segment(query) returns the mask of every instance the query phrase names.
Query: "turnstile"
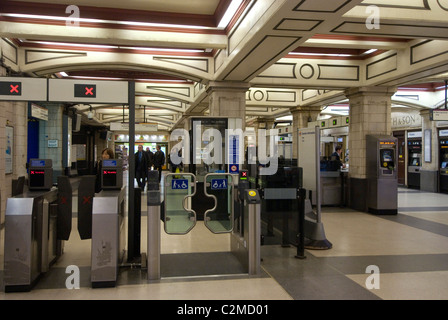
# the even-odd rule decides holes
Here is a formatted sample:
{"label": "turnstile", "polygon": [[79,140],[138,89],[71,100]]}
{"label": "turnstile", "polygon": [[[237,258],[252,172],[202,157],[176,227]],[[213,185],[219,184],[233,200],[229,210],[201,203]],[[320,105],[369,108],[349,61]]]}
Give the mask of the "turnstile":
{"label": "turnstile", "polygon": [[72,192],[68,177],[62,176],[58,178],[58,188],[54,187],[50,190],[27,191],[7,199],[5,219],[4,264],[4,276],[5,292],[28,291],[35,285],[41,275],[49,270],[50,266],[63,254],[63,241],[68,239],[71,226],[71,200]]}
{"label": "turnstile", "polygon": [[91,284],[93,288],[106,287],[112,287],[116,285],[118,274],[118,269],[120,265],[124,260],[126,240],[125,217],[125,205],[126,187],[122,186],[120,190],[104,190],[94,196],[92,210],[92,229],[91,252]]}
{"label": "turnstile", "polygon": [[[240,226],[244,225],[246,229],[240,228],[234,228],[236,218],[234,214],[234,201],[236,197],[234,176],[230,174],[224,173],[209,173],[204,178],[204,194],[214,200],[214,206],[204,212],[204,224],[211,232],[217,234],[230,233],[230,244],[231,252],[241,263],[250,275],[260,274],[260,203],[258,191],[242,189],[249,192],[244,198],[244,213],[241,218],[245,221]],[[184,235],[191,231],[196,225],[196,213],[191,207],[191,197],[196,193],[196,176],[190,173],[170,173],[165,176],[163,198],[159,190],[152,190],[148,188],[148,276],[148,280],[161,279],[160,261],[161,219],[164,223],[164,230],[167,234]],[[163,201],[163,211],[160,209]]]}

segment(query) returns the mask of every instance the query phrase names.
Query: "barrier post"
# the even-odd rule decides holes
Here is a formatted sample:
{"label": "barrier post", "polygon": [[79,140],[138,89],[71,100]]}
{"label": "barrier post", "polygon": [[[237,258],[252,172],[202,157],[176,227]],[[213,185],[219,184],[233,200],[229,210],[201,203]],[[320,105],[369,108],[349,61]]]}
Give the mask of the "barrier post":
{"label": "barrier post", "polygon": [[163,201],[159,187],[158,177],[159,175],[158,171],[150,171],[148,177],[147,202],[147,270],[147,280],[158,280],[161,276],[160,265],[161,243],[161,206]]}
{"label": "barrier post", "polygon": [[306,189],[300,187],[299,192],[299,205],[298,224],[297,245],[297,253],[295,257],[296,258],[301,259],[305,259],[306,257],[304,253],[304,248],[305,236],[304,232],[305,216],[305,205]]}

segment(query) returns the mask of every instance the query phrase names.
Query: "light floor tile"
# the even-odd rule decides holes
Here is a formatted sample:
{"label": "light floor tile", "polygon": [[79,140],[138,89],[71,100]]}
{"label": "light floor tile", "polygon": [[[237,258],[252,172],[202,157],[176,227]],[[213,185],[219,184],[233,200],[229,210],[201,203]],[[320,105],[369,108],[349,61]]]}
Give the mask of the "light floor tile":
{"label": "light floor tile", "polygon": [[200,281],[176,282],[164,282],[139,285],[126,285],[113,288],[105,288],[97,289],[85,288],[68,290],[70,289],[33,290],[27,293],[10,293],[6,294],[0,291],[0,299],[5,300],[41,299],[46,300],[88,300],[93,299],[116,300],[292,300],[291,296],[274,280],[270,278],[256,278],[251,279]]}
{"label": "light floor tile", "polygon": [[437,207],[448,206],[448,195],[439,193],[431,193],[409,192],[399,193],[398,198],[398,207]]}
{"label": "light floor tile", "polygon": [[[409,273],[387,273],[383,274],[380,269],[380,289],[370,289],[370,291],[379,297],[385,300],[448,300],[448,271],[423,272]],[[366,289],[366,279],[371,275],[367,274],[358,274],[354,275],[348,275],[348,277]]]}
{"label": "light floor tile", "polygon": [[400,211],[400,214],[402,214],[426,220],[443,224],[448,225],[448,212],[432,211],[409,212],[404,212]]}
{"label": "light floor tile", "polygon": [[310,250],[309,252],[318,257],[333,256],[387,255],[416,254],[425,254],[448,253],[448,238],[443,236],[398,223],[376,216],[370,214],[348,210],[328,212],[322,212],[322,221],[324,225],[326,237],[334,246],[328,250]]}

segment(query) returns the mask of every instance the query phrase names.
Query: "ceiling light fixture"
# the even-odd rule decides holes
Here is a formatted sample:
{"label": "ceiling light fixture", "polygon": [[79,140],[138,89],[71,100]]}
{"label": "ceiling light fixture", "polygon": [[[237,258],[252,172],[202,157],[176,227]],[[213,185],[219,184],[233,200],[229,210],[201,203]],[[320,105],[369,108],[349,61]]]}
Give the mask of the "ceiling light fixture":
{"label": "ceiling light fixture", "polygon": [[296,55],[313,56],[325,56],[338,57],[336,56],[343,57],[349,57],[354,55],[348,54],[338,54],[320,53],[312,53],[294,52],[290,52],[289,55]]}
{"label": "ceiling light fixture", "polygon": [[361,55],[367,55],[377,51],[379,49],[371,49],[366,51]]}
{"label": "ceiling light fixture", "polygon": [[222,29],[226,28],[229,23],[234,16],[236,12],[240,6],[243,0],[232,0],[231,4],[228,7],[221,20],[218,25],[218,28],[222,28]]}
{"label": "ceiling light fixture", "polygon": [[42,15],[24,14],[10,13],[1,13],[0,17],[9,17],[18,18],[35,19],[39,19],[59,21],[74,21],[78,22],[95,23],[103,23],[123,25],[139,26],[150,27],[163,27],[174,28],[197,29],[217,29],[212,27],[199,26],[185,25],[169,24],[157,23],[139,22],[135,21],[121,21],[98,19],[66,17],[50,16]]}

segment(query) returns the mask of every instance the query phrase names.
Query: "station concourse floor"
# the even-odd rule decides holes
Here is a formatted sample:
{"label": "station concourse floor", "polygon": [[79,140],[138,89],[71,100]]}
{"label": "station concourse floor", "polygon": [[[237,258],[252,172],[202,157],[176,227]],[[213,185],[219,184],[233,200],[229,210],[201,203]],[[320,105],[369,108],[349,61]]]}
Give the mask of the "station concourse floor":
{"label": "station concourse floor", "polygon": [[[448,194],[438,194],[398,187],[398,215],[379,216],[338,207],[322,207],[322,218],[326,236],[333,246],[330,250],[305,250],[306,259],[295,259],[296,248],[292,246],[285,248],[278,245],[261,245],[262,273],[259,277],[233,273],[217,276],[180,276],[164,277],[160,280],[147,282],[146,272],[137,268],[121,269],[116,288],[92,289],[90,285],[90,240],[81,240],[77,231],[76,211],[77,195],[75,190],[73,199],[74,207],[73,229],[69,240],[65,242],[64,253],[30,292],[4,293],[3,276],[4,229],[0,229],[0,300],[224,300],[448,300]],[[230,251],[228,234],[212,235],[204,225],[202,221],[198,221],[194,229],[186,236],[167,235],[162,231],[162,255],[176,254],[186,259],[190,256],[213,252]],[[69,264],[79,266],[81,277],[81,289],[69,290],[64,286],[68,275],[64,271]],[[371,274],[366,272],[366,268],[372,264],[379,268],[380,289],[368,289],[365,282]],[[141,252],[146,252],[146,195],[142,195]]]}

